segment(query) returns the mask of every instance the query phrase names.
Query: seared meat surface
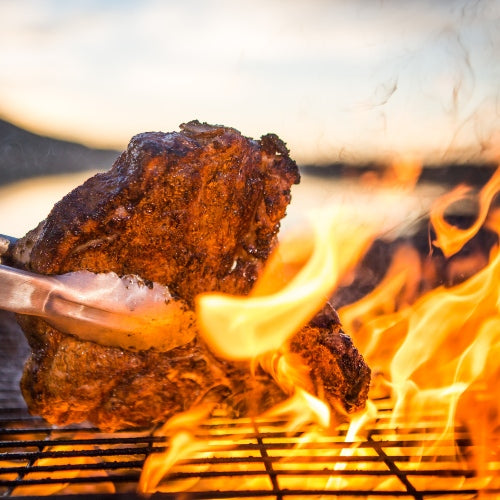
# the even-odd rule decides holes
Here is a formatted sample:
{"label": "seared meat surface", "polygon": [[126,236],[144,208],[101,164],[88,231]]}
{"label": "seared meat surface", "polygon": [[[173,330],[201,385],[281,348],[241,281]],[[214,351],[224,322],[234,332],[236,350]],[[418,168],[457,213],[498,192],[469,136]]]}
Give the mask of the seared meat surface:
{"label": "seared meat surface", "polygon": [[290,200],[290,186],[300,180],[297,166],[289,157],[284,143],[273,135],[264,136],[260,141],[249,140],[233,129],[190,122],[182,126],[182,133],[142,133],[132,139],[127,150],[118,158],[111,170],[93,177],[58,203],[40,229],[28,260],[30,269],[45,274],[57,274],[82,269],[99,272],[114,271],[119,275],[136,274],[142,278],[168,285],[172,293],[190,302],[198,293],[215,290],[238,294],[248,293],[274,243],[280,221]]}
{"label": "seared meat surface", "polygon": [[[11,264],[45,274],[57,274],[84,269],[96,272],[114,271],[119,275],[135,274],[144,279],[167,285],[173,295],[193,306],[195,296],[201,292],[219,291],[240,295],[248,294],[275,243],[280,221],[290,200],[290,186],[299,181],[299,172],[284,143],[272,133],[254,141],[229,128],[195,122],[182,125],[180,132],[139,134],[132,139],[127,149],[108,172],[97,174],[58,202],[46,220],[17,243],[10,253]],[[85,341],[59,332],[38,318],[21,316],[19,320],[32,349],[21,384],[30,411],[58,425],[87,420],[102,428],[111,430],[161,421],[200,402],[211,401],[225,405],[236,415],[260,412],[287,397],[264,370],[251,375],[248,364],[231,362],[216,358],[197,336],[189,343],[164,353],[149,351],[133,352]],[[347,412],[363,407],[367,395],[370,371],[352,344],[343,339],[337,317],[324,312],[292,340],[291,347],[310,367],[314,389],[335,406]]]}

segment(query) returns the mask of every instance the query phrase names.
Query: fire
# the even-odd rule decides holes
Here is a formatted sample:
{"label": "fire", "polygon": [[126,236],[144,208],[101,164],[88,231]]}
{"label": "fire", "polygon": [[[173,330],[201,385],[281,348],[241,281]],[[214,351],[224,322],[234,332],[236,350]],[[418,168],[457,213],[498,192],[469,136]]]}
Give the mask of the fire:
{"label": "fire", "polygon": [[437,234],[434,244],[442,249],[445,256],[449,257],[457,253],[478,231],[483,225],[487,219],[491,203],[500,190],[500,168],[491,178],[481,191],[478,198],[479,210],[478,216],[475,222],[467,229],[460,229],[453,225],[446,222],[445,217],[446,209],[455,202],[459,201],[472,191],[466,185],[461,185],[439,199],[434,206],[431,212],[431,222],[435,229]]}
{"label": "fire", "polygon": [[[488,442],[493,442],[500,416],[499,389],[498,355],[500,347],[500,255],[497,244],[492,248],[488,265],[482,266],[481,258],[467,261],[476,263],[475,274],[463,282],[450,287],[441,285],[419,297],[411,284],[425,279],[425,262],[419,262],[411,250],[402,248],[394,256],[394,260],[380,286],[363,300],[339,310],[339,315],[344,320],[359,345],[364,347],[369,364],[383,375],[374,391],[390,390],[395,401],[392,426],[402,419],[416,425],[423,416],[435,411],[444,415],[446,424],[430,446],[439,447],[451,434],[456,423],[465,425],[481,450],[489,450]],[[438,200],[431,215],[431,222],[436,233],[435,245],[448,257],[456,254],[483,226],[500,235],[498,210],[491,210],[490,205],[500,190],[500,168],[478,195],[478,219],[467,229],[459,229],[445,221],[445,213],[449,207],[471,191],[462,186]],[[487,459],[476,457],[476,469],[483,481],[480,487],[486,487],[488,483]]]}
{"label": "fire", "polygon": [[[481,450],[498,430],[500,415],[500,371],[498,361],[500,352],[500,255],[497,244],[492,247],[489,258],[472,257],[454,261],[449,270],[460,283],[436,286],[438,271],[432,253],[424,257],[410,244],[402,244],[396,250],[384,278],[374,290],[358,302],[343,307],[338,311],[345,330],[350,334],[373,370],[372,400],[391,396],[394,406],[388,425],[396,430],[402,421],[416,432],[422,418],[433,414],[445,422],[436,435],[422,437],[420,449],[401,449],[410,456],[407,468],[418,470],[423,457],[430,461],[436,450],[445,450],[460,461],[463,457],[455,442],[454,430],[457,425],[465,426]],[[312,392],[307,368],[286,348],[289,338],[311,319],[340,284],[348,283],[356,266],[375,239],[390,228],[388,221],[357,219],[342,211],[323,212],[313,216],[309,231],[290,232],[281,242],[249,297],[237,297],[220,294],[206,294],[197,298],[197,317],[203,338],[218,356],[248,362],[251,367],[259,366],[269,373],[290,398],[268,411],[265,417],[288,418],[287,431],[293,431],[314,423],[313,429],[303,435],[302,444],[322,439],[335,423],[328,405]],[[476,221],[467,229],[458,229],[444,218],[450,206],[471,193],[468,188],[459,187],[436,202],[430,215],[430,223],[436,235],[432,243],[447,258],[454,256],[484,227],[500,236],[500,211],[490,207],[500,190],[500,168],[477,196],[478,214]],[[148,459],[141,478],[140,490],[144,492],[167,491],[158,486],[174,464],[193,453],[200,453],[206,443],[195,437],[194,431],[206,418],[212,408],[196,409],[168,422],[160,432],[162,436],[172,436],[170,446],[164,454],[153,454]],[[416,183],[420,169],[418,161],[407,159],[395,163],[384,177],[374,181],[378,191],[397,188],[401,196]],[[368,423],[383,417],[370,401],[364,413],[354,416],[344,438],[353,444],[339,453],[343,456],[368,453],[355,447]],[[473,481],[478,490],[489,486],[489,451],[474,457],[474,466],[478,475]],[[331,475],[316,480],[326,489],[341,489],[353,487],[349,480]],[[397,205],[398,196],[389,199]],[[364,484],[366,488],[381,486]]]}
{"label": "fire", "polygon": [[[237,297],[221,294],[207,294],[199,296],[197,302],[197,313],[203,337],[215,352],[228,359],[253,360],[266,353],[280,350],[289,338],[310,320],[323,305],[339,281],[354,265],[373,239],[378,226],[374,221],[370,224],[353,221],[346,213],[339,212],[331,214],[315,214],[312,219],[313,232],[311,252],[307,257],[310,241],[305,248],[298,251],[293,247],[299,246],[296,235],[285,241],[271,259],[270,266],[256,286],[250,297]],[[298,260],[307,256],[305,263],[287,283],[286,275],[292,274]],[[280,282],[285,283],[280,290],[270,293]]]}
{"label": "fire", "polygon": [[[198,425],[206,419],[213,408],[211,405],[203,405],[194,408],[190,411],[180,414],[166,422],[157,433],[157,436],[173,436],[171,440],[169,449],[163,453],[154,453],[149,456],[145,463],[138,487],[140,491],[146,492],[155,491],[162,479],[174,464],[206,448],[207,443],[202,440],[196,439],[194,435]],[[184,484],[184,490],[189,485]],[[164,486],[162,491],[167,491]]]}

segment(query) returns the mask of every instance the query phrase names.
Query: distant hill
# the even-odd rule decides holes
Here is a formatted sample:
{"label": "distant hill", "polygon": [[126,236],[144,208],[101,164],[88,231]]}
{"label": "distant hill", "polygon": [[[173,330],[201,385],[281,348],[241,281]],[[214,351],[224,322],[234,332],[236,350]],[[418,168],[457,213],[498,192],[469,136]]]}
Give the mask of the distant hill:
{"label": "distant hill", "polygon": [[56,139],[35,134],[0,119],[0,185],[27,178],[46,175],[77,172],[94,169],[109,169],[120,152],[106,149],[93,149],[77,143]]}

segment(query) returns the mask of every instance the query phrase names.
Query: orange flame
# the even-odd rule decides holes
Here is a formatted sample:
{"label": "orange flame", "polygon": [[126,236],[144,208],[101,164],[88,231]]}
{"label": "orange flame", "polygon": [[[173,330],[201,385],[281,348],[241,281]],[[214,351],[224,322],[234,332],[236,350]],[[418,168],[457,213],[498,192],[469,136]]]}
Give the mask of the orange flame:
{"label": "orange flame", "polygon": [[[395,402],[391,425],[395,426],[401,418],[416,425],[423,416],[436,411],[445,416],[446,424],[430,446],[436,447],[453,432],[457,417],[469,426],[476,441],[481,437],[483,448],[489,449],[487,444],[500,417],[500,401],[491,395],[500,392],[498,361],[500,346],[500,255],[497,244],[492,250],[489,264],[461,284],[447,288],[441,285],[414,301],[400,300],[413,282],[421,280],[424,273],[423,264],[406,248],[395,254],[393,262],[378,288],[359,302],[339,310],[339,315],[349,326],[358,345],[362,346],[372,368],[385,374],[385,384],[392,392]],[[467,230],[460,230],[444,221],[444,214],[450,205],[470,191],[461,187],[440,199],[435,205],[436,212],[431,213],[431,220],[437,232],[437,243],[448,256],[457,252],[484,226],[500,235],[499,210],[491,210],[490,205],[500,189],[500,168],[478,195],[479,215],[475,223]],[[494,415],[495,424],[490,424],[485,436],[484,417],[479,414]],[[477,467],[479,472],[487,473],[484,459],[482,466]]]}
{"label": "orange flame", "polygon": [[[378,287],[359,302],[338,310],[341,320],[374,371],[372,397],[386,396],[390,392],[395,404],[389,424],[396,429],[402,419],[416,430],[423,415],[437,415],[446,422],[429,443],[422,439],[421,449],[411,450],[408,468],[418,468],[423,453],[431,457],[434,449],[455,447],[453,436],[456,419],[476,429],[473,439],[485,443],[498,424],[500,417],[500,371],[497,360],[500,352],[500,253],[497,247],[492,249],[489,263],[467,280],[452,287],[439,286],[419,296],[427,288],[421,284],[435,272],[429,257],[424,258],[410,245],[401,245],[395,253],[386,275]],[[272,376],[290,397],[266,414],[290,419],[287,429],[292,430],[313,422],[324,428],[330,425],[331,415],[327,405],[309,392],[310,383],[307,370],[287,350],[287,340],[313,317],[333,291],[349,274],[374,238],[385,229],[381,221],[354,224],[344,211],[332,215],[326,211],[314,217],[310,234],[289,234],[281,242],[249,297],[236,297],[220,294],[205,294],[197,298],[197,313],[202,337],[219,356],[258,363]],[[458,230],[445,221],[444,216],[450,205],[470,192],[461,187],[436,203],[430,220],[436,231],[436,243],[447,257],[459,251],[483,226],[500,234],[500,211],[489,208],[500,188],[500,168],[478,195],[479,214],[475,223],[466,230]],[[141,480],[141,491],[154,491],[173,463],[188,454],[199,450],[197,442],[183,424],[177,429],[175,422],[166,426],[174,435],[169,455],[160,459],[148,459],[147,466],[156,467],[152,473],[146,467]],[[419,167],[416,161],[394,164],[386,178],[406,189],[417,181]],[[363,433],[365,424],[379,417],[374,404],[368,403],[366,413],[354,417],[345,438],[354,444]],[[473,483],[482,489],[488,485],[488,453],[476,458],[476,469],[480,475]],[[328,489],[343,488],[345,479],[325,476],[319,483]],[[303,441],[318,439],[320,431],[316,428],[304,436]],[[340,454],[365,453],[353,446]],[[410,174],[406,178],[398,169],[406,165]]]}
{"label": "orange flame", "polygon": [[[311,384],[307,370],[298,358],[287,350],[287,341],[321,309],[335,288],[352,270],[372,242],[392,222],[378,219],[372,213],[352,214],[342,208],[327,210],[311,215],[309,228],[286,234],[269,260],[263,273],[248,297],[238,297],[217,293],[203,294],[196,299],[196,312],[202,337],[217,355],[232,360],[248,361],[253,365],[258,364],[267,371],[290,397],[270,410],[266,416],[289,418],[289,431],[313,422],[323,427],[329,427],[331,415],[329,406],[310,393]],[[176,430],[177,418],[173,424],[168,423],[164,429],[175,430],[168,453],[147,460],[141,479],[140,490],[146,492],[156,491],[162,477],[168,472],[174,463],[189,453],[198,450],[199,443],[183,428]],[[415,183],[421,166],[412,159],[403,164],[395,163],[386,176],[404,192]],[[396,196],[392,201],[398,204],[399,200]]]}
{"label": "orange flame", "polygon": [[446,222],[445,217],[446,209],[455,202],[465,197],[466,194],[470,193],[470,189],[464,185],[459,186],[449,193],[437,200],[431,212],[431,222],[437,233],[436,240],[432,243],[441,248],[445,256],[448,257],[458,252],[478,231],[483,225],[487,217],[490,205],[492,201],[500,189],[500,170],[499,168],[480,192],[478,201],[479,205],[479,212],[476,221],[467,229],[460,229],[453,225]]}
{"label": "orange flame", "polygon": [[202,294],[197,299],[197,314],[202,335],[209,346],[221,357],[236,360],[252,360],[270,351],[276,351],[286,344],[287,340],[311,319],[323,305],[342,276],[352,268],[373,239],[379,226],[378,224],[355,223],[344,213],[339,212],[326,217],[318,215],[312,222],[314,232],[312,252],[305,264],[279,291],[270,294],[260,295],[274,287],[273,283],[280,280],[280,276],[276,276],[277,260],[284,263],[297,261],[297,252],[293,251],[291,258],[283,255],[283,250],[293,247],[293,240],[285,242],[271,260],[271,270],[265,273],[250,297],[237,297],[218,293]]}
{"label": "orange flame", "polygon": [[[153,453],[149,455],[145,462],[138,486],[138,490],[144,493],[152,493],[159,490],[158,486],[163,478],[173,465],[184,458],[186,458],[203,449],[207,445],[204,441],[198,440],[194,437],[194,433],[199,425],[205,420],[213,409],[213,405],[201,405],[188,411],[173,417],[164,424],[155,435],[164,437],[171,436],[170,445],[163,453]],[[166,491],[164,487],[161,491]]]}

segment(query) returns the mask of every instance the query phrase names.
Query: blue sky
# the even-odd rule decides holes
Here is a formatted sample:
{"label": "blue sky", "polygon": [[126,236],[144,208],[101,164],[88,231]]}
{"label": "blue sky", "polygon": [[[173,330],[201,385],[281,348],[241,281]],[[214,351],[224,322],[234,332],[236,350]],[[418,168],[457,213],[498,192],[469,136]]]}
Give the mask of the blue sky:
{"label": "blue sky", "polygon": [[479,1],[339,0],[257,0],[242,2],[221,0],[141,1],[1,0],[0,11],[0,115],[37,131],[101,146],[124,147],[133,134],[147,130],[176,130],[180,123],[193,119],[234,126],[251,137],[274,131],[288,143],[294,157],[301,163],[377,158],[410,153],[432,160],[481,157],[496,158],[500,151],[500,0]]}

